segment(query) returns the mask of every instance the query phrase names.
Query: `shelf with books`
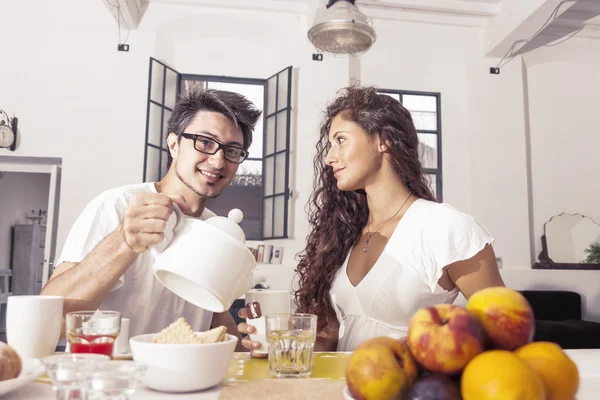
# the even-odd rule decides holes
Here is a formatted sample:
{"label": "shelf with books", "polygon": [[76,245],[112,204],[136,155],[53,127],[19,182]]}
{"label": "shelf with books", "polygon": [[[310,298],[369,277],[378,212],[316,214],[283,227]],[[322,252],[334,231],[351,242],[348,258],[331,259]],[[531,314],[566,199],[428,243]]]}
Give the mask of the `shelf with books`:
{"label": "shelf with books", "polygon": [[255,247],[248,247],[254,256],[257,263],[264,264],[281,264],[283,259],[284,247],[282,246],[276,246],[264,243],[266,244],[260,244]]}

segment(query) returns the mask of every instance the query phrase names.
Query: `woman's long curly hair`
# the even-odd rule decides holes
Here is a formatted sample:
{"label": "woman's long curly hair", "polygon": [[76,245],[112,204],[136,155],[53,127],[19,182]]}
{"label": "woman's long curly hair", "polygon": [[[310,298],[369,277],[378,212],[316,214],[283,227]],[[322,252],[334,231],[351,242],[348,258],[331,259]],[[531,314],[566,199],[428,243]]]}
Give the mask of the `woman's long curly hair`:
{"label": "woman's long curly hair", "polygon": [[337,318],[330,300],[329,294],[335,275],[350,250],[360,238],[369,216],[367,200],[364,190],[344,191],[338,189],[332,168],[326,165],[325,158],[330,148],[329,133],[333,119],[338,115],[359,125],[366,134],[373,138],[378,135],[382,142],[388,144],[389,151],[386,156],[406,186],[412,193],[420,198],[436,201],[423,172],[418,151],[419,141],[411,115],[400,102],[387,95],[378,94],[373,87],[353,87],[342,89],[335,100],[327,107],[320,131],[320,139],[316,147],[317,153],[314,159],[315,177],[312,194],[308,204],[308,212],[311,231],[307,238],[307,247],[298,257],[299,289],[295,292],[296,302],[299,309],[319,316],[319,330],[323,329]]}

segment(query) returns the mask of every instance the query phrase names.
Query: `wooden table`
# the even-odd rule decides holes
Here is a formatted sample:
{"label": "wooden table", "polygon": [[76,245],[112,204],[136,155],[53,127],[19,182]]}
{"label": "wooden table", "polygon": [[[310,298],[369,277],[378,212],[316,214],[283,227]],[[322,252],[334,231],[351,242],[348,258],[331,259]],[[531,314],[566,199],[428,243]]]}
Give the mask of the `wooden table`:
{"label": "wooden table", "polygon": [[[142,386],[133,394],[133,399],[154,399],[158,400],[169,399],[181,400],[188,399],[203,400],[259,398],[264,399],[308,399],[321,398],[325,400],[343,400],[342,390],[345,385],[344,373],[349,353],[315,353],[311,378],[305,379],[275,379],[269,376],[267,359],[251,359],[248,353],[235,353],[231,361],[227,375],[221,386],[200,392],[181,394],[170,394],[153,391]],[[580,370],[581,382],[577,400],[594,400],[598,398],[600,391],[600,350],[565,350],[568,355],[574,360]],[[11,400],[22,399],[32,400],[53,399],[54,395],[47,379],[41,379],[21,389],[6,395],[2,400]],[[288,392],[282,397],[275,394],[275,392],[292,388],[293,396]]]}

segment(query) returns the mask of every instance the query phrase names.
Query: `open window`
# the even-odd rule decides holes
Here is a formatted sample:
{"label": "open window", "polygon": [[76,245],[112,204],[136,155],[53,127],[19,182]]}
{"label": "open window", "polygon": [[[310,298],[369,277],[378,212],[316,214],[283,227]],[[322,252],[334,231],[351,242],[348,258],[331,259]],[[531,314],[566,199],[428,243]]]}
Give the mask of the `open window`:
{"label": "open window", "polygon": [[419,154],[423,169],[428,176],[430,185],[436,197],[439,201],[443,201],[442,160],[441,119],[441,97],[440,93],[405,91],[399,90],[381,89],[377,92],[388,95],[400,101],[406,109],[410,112],[418,134],[419,140]]}
{"label": "open window", "polygon": [[292,68],[288,67],[270,77],[265,79],[230,77],[179,73],[172,68],[154,58],[150,58],[146,135],[143,181],[159,181],[168,171],[167,124],[179,93],[189,87],[199,85],[205,89],[217,89],[233,91],[245,96],[264,112],[257,124],[249,151],[250,155],[239,167],[231,186],[224,191],[219,197],[208,201],[207,207],[217,214],[225,216],[233,208],[240,208],[244,214],[244,219],[241,224],[248,240],[280,239],[288,237],[288,204],[290,196],[289,181]]}

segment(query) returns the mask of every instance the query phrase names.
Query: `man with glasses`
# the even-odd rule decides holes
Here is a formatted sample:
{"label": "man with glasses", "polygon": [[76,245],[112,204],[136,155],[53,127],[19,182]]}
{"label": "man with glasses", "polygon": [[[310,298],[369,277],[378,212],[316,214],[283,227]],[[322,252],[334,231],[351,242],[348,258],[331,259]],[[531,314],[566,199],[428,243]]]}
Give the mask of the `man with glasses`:
{"label": "man with glasses", "polygon": [[56,268],[41,294],[62,296],[66,299],[64,312],[100,309],[121,311],[123,317],[130,318],[130,335],[158,332],[179,317],[184,317],[196,331],[204,331],[213,326],[226,325],[229,332],[237,334],[237,328],[229,312],[214,314],[196,307],[173,294],[154,278],[152,269],[153,259],[148,250],[149,246],[165,246],[172,237],[172,225],[168,224],[174,202],[189,216],[203,220],[215,215],[204,207],[208,199],[217,197],[230,185],[240,164],[247,158],[254,128],[261,113],[251,102],[239,94],[196,87],[183,94],[175,106],[168,124],[169,170],[161,181],[125,186],[104,192],[87,205],[71,229]]}

